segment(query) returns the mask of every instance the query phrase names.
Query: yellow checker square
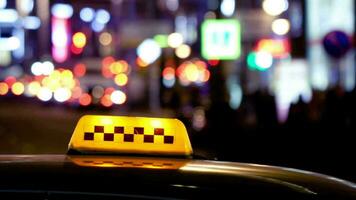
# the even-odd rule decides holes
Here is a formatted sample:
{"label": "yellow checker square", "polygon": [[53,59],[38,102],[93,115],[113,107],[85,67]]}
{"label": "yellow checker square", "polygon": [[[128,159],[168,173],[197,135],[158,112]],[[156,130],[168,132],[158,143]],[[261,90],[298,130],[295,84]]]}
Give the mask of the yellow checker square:
{"label": "yellow checker square", "polygon": [[183,155],[187,156],[192,154],[192,149],[186,129],[182,122],[176,119],[160,118],[134,117],[86,115],[80,119],[75,129],[69,144],[69,150],[75,150],[84,153],[120,153],[149,154],[179,155]]}

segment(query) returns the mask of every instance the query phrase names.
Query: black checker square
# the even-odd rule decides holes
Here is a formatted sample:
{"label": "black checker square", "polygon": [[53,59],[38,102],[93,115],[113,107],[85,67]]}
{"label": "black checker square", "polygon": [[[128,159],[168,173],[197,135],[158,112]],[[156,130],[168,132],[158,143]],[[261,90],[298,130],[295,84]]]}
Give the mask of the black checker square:
{"label": "black checker square", "polygon": [[124,134],[124,142],[133,142],[134,140],[134,135],[132,134]]}
{"label": "black checker square", "polygon": [[173,144],[174,142],[174,136],[164,136],[164,144]]}
{"label": "black checker square", "polygon": [[84,140],[94,140],[94,133],[90,132],[85,132],[84,135]]}
{"label": "black checker square", "polygon": [[104,141],[114,141],[114,134],[110,133],[105,133],[104,136]]}
{"label": "black checker square", "polygon": [[114,129],[114,133],[124,133],[124,127],[120,126],[115,126]]}
{"label": "black checker square", "polygon": [[99,133],[104,133],[104,126],[95,126],[94,128],[94,132]]}
{"label": "black checker square", "polygon": [[134,134],[144,134],[144,128],[142,127],[134,127]]}
{"label": "black checker square", "polygon": [[154,143],[154,135],[144,135],[144,143]]}

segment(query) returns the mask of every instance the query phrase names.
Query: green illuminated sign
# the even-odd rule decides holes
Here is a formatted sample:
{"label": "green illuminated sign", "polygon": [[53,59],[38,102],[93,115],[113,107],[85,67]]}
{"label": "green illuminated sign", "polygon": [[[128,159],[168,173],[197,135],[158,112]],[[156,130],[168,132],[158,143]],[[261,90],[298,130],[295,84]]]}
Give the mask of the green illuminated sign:
{"label": "green illuminated sign", "polygon": [[241,30],[239,21],[234,19],[210,19],[204,21],[201,28],[202,36],[201,45],[202,56],[206,59],[211,60],[215,59],[224,60],[233,60],[239,58],[241,51]]}

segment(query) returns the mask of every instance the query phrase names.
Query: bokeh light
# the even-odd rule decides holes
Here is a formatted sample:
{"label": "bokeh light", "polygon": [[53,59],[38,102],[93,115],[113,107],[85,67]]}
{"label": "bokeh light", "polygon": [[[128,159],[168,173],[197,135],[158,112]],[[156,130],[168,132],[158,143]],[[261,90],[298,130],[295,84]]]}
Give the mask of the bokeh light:
{"label": "bokeh light", "polygon": [[78,77],[83,77],[85,75],[86,71],[86,66],[83,64],[81,63],[77,63],[79,64],[76,64],[73,70],[75,76]]}
{"label": "bokeh light", "polygon": [[111,101],[116,104],[121,104],[125,103],[126,99],[126,94],[123,92],[119,90],[114,91],[111,95]]}
{"label": "bokeh light", "polygon": [[277,19],[272,22],[272,30],[275,34],[280,35],[284,35],[288,33],[290,29],[290,22],[286,19]]}
{"label": "bokeh light", "polygon": [[177,48],[175,49],[175,53],[178,58],[184,59],[190,56],[191,52],[191,50],[190,46],[189,46],[185,44],[184,44],[182,45],[181,45]]}
{"label": "bokeh light", "polygon": [[36,96],[40,90],[41,89],[41,85],[40,83],[36,81],[31,81],[33,82],[29,83],[27,87],[28,93],[31,96]]}
{"label": "bokeh light", "polygon": [[105,107],[109,107],[113,105],[113,103],[111,99],[111,95],[106,94],[101,98],[100,103]]}
{"label": "bokeh light", "polygon": [[95,15],[95,10],[91,8],[87,7],[83,8],[82,8],[80,12],[80,18],[85,22],[90,22],[94,19]]}
{"label": "bokeh light", "polygon": [[262,4],[262,7],[264,11],[268,14],[272,16],[276,16],[281,14],[285,11],[287,10],[289,5],[288,0],[264,0]]}
{"label": "bokeh light", "polygon": [[8,93],[9,89],[8,85],[6,83],[2,82],[0,82],[0,95],[6,95]]}
{"label": "bokeh light", "polygon": [[54,95],[54,99],[59,102],[64,102],[70,99],[71,95],[71,91],[67,88],[57,88],[59,89],[55,90]]}
{"label": "bokeh light", "polygon": [[82,32],[78,32],[74,34],[72,38],[72,41],[75,47],[79,48],[83,48],[86,44],[87,40],[86,35]]}
{"label": "bokeh light", "polygon": [[20,82],[16,82],[12,85],[11,90],[14,95],[20,95],[24,93],[24,84]]}
{"label": "bokeh light", "polygon": [[128,76],[126,74],[122,73],[121,73],[117,75],[116,75],[114,79],[115,83],[119,86],[125,86],[127,84],[128,80]]}
{"label": "bokeh light", "polygon": [[107,46],[111,44],[112,42],[112,36],[111,34],[107,32],[102,32],[104,33],[101,33],[99,37],[99,41],[103,46]]}
{"label": "bokeh light", "polygon": [[179,33],[173,33],[169,35],[168,38],[168,45],[173,48],[176,48],[183,44],[184,38],[183,40],[183,36]]}
{"label": "bokeh light", "polygon": [[150,64],[156,61],[159,56],[161,55],[162,51],[160,46],[152,39],[146,39],[138,46],[137,50],[137,54],[144,63]]}
{"label": "bokeh light", "polygon": [[51,99],[53,94],[52,94],[51,90],[45,87],[42,87],[39,91],[37,95],[37,96],[40,100],[45,102],[50,100]]}
{"label": "bokeh light", "polygon": [[85,93],[81,95],[79,99],[79,104],[83,106],[87,106],[91,104],[92,100],[91,96],[89,94]]}

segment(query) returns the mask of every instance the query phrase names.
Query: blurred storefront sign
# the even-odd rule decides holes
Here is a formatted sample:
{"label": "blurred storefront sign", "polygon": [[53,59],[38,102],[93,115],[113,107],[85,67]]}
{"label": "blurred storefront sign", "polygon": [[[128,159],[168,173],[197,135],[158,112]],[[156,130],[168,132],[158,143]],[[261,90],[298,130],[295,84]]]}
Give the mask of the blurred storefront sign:
{"label": "blurred storefront sign", "polygon": [[210,60],[214,59],[227,60],[233,60],[239,58],[241,53],[241,30],[239,21],[232,19],[224,19],[216,20],[210,19],[204,21],[202,25],[202,38],[201,42],[202,46],[202,56],[206,59]]}
{"label": "blurred storefront sign", "polygon": [[290,61],[282,61],[277,64],[274,73],[273,86],[272,86],[275,93],[276,102],[277,106],[277,112],[279,121],[283,122],[287,119],[290,106],[292,103],[296,103],[300,100],[307,102],[311,101],[312,93],[311,88],[309,82],[309,78],[307,61],[303,59],[295,59]]}
{"label": "blurred storefront sign", "polygon": [[291,51],[291,47],[289,39],[285,38],[281,39],[269,39],[265,38],[267,39],[262,39],[258,41],[256,46],[255,51],[261,51],[271,53],[274,58],[283,58],[288,57]]}
{"label": "blurred storefront sign", "polygon": [[120,46],[124,48],[134,48],[138,46],[142,41],[148,38],[151,38],[158,34],[168,34],[172,32],[173,32],[170,22],[159,20],[161,21],[155,20],[142,20],[140,21],[136,20],[134,21],[123,21],[121,27],[125,27],[119,30],[120,38]]}
{"label": "blurred storefront sign", "polygon": [[307,22],[308,54],[309,63],[311,71],[311,81],[313,88],[320,90],[324,90],[329,87],[333,87],[339,85],[348,90],[352,90],[355,86],[355,67],[354,52],[350,52],[340,59],[336,59],[328,55],[322,45],[322,40],[329,32],[337,30],[342,31],[351,36],[354,35],[355,27],[354,28],[355,20],[355,0],[349,0],[337,1],[329,0],[315,0],[311,1],[307,1]]}

